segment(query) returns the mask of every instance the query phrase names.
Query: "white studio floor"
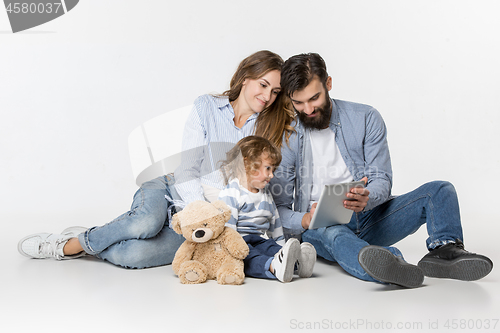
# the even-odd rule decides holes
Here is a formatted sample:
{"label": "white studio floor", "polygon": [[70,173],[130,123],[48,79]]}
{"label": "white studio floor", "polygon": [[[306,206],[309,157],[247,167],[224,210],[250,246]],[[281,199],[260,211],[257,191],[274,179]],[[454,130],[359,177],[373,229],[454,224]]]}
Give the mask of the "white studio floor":
{"label": "white studio floor", "polygon": [[[412,290],[361,281],[348,275],[336,264],[318,260],[313,277],[306,279],[295,278],[291,283],[284,284],[274,281],[247,278],[243,286],[220,286],[214,280],[200,285],[182,285],[174,274],[170,266],[141,270],[126,270],[93,258],[85,258],[64,261],[28,259],[17,253],[17,241],[27,234],[42,231],[54,232],[69,226],[59,222],[50,223],[42,217],[38,220],[16,221],[16,226],[0,244],[4,259],[1,288],[0,332],[124,332],[195,332],[253,332],[259,329],[271,332],[303,331],[398,332],[500,332],[500,299],[499,270],[495,266],[490,275],[479,281],[471,282],[426,278],[422,287]],[[416,263],[425,253],[425,228],[421,228],[418,232],[398,244],[408,262]],[[477,233],[466,238],[466,248],[489,256],[498,266],[500,257],[494,246],[496,237],[492,234],[480,238]],[[40,227],[55,225],[55,230],[35,230]]]}

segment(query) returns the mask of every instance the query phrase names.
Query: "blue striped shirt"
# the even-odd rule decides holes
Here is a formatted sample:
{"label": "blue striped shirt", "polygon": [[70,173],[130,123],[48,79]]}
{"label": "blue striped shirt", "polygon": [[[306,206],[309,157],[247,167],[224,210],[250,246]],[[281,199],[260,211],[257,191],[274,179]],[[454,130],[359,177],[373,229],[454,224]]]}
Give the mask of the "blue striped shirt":
{"label": "blue striped shirt", "polygon": [[283,230],[278,211],[275,204],[272,196],[267,186],[257,193],[252,193],[247,189],[240,185],[238,179],[232,179],[229,183],[219,194],[219,199],[225,202],[231,208],[231,218],[225,225],[237,230],[243,236],[251,234],[255,234],[272,238],[280,245],[284,246],[284,239]]}
{"label": "blue striped shirt", "polygon": [[239,140],[254,133],[255,125],[258,114],[251,115],[240,129],[234,123],[234,111],[227,97],[217,97],[210,95],[202,95],[195,100],[193,108],[186,122],[183,134],[181,164],[175,171],[176,182],[175,187],[182,199],[186,204],[196,200],[205,200],[201,183],[221,190],[225,186],[220,171],[220,162],[226,159],[226,152],[232,148]]}

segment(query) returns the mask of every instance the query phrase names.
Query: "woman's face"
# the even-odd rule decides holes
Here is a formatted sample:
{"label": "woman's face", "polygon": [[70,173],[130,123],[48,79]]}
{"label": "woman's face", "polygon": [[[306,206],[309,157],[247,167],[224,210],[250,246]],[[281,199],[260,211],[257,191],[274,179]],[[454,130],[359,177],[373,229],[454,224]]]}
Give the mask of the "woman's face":
{"label": "woman's face", "polygon": [[257,79],[246,79],[244,80],[240,94],[238,98],[250,109],[255,113],[260,113],[274,102],[281,89],[280,84],[280,73],[277,69],[269,72]]}

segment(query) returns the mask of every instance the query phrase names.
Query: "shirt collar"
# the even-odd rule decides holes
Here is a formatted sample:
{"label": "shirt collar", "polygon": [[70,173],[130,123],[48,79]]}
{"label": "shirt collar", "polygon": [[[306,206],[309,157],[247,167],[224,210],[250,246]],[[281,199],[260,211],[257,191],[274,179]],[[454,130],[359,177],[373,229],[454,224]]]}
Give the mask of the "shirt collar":
{"label": "shirt collar", "polygon": [[[230,105],[229,100],[227,96],[216,96],[219,97],[215,99],[215,103],[217,107],[221,109],[226,106]],[[232,110],[232,106],[230,109]]]}
{"label": "shirt collar", "polygon": [[[234,117],[234,110],[232,106],[229,101],[228,97],[226,96],[219,96],[221,97],[217,98],[215,102],[217,107],[222,110],[223,109],[227,107],[227,109],[231,114],[233,119]],[[247,120],[247,122],[251,120],[255,119],[258,117],[258,113],[253,113]]]}
{"label": "shirt collar", "polygon": [[331,125],[337,126],[341,126],[339,116],[339,112],[336,104],[334,99],[331,99],[332,107],[332,112],[330,122]]}

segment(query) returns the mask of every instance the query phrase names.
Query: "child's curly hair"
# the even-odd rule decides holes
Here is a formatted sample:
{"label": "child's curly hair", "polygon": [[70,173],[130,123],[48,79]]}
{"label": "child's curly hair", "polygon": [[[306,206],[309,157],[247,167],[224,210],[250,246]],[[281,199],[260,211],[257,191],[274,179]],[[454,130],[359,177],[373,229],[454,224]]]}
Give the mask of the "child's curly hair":
{"label": "child's curly hair", "polygon": [[226,160],[222,162],[221,169],[224,176],[224,180],[226,184],[233,178],[240,178],[258,170],[262,162],[262,155],[265,154],[265,158],[269,159],[273,166],[276,167],[280,164],[282,158],[280,150],[267,139],[257,136],[247,136],[239,141],[231,150],[226,153]]}

